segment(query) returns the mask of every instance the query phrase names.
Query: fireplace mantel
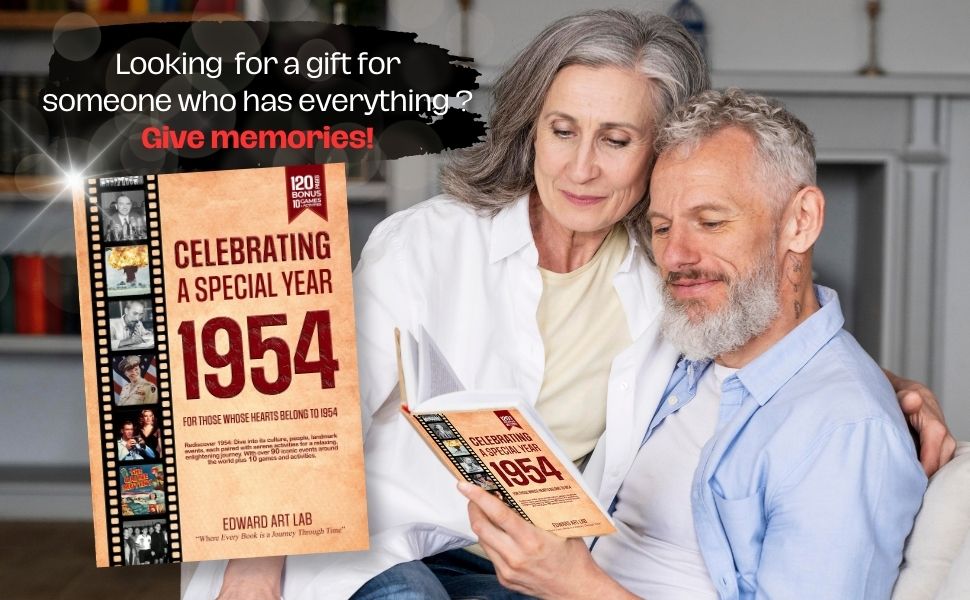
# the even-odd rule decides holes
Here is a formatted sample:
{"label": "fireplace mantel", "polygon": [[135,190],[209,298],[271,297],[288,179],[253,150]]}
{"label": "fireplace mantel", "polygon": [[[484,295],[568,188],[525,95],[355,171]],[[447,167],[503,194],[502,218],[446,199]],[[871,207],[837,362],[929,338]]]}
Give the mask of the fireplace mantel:
{"label": "fireplace mantel", "polygon": [[713,87],[724,88],[731,86],[777,94],[840,95],[897,96],[943,95],[947,96],[970,97],[970,75],[893,74],[877,77],[868,77],[855,74],[819,72],[761,72],[739,71],[713,71],[712,76]]}

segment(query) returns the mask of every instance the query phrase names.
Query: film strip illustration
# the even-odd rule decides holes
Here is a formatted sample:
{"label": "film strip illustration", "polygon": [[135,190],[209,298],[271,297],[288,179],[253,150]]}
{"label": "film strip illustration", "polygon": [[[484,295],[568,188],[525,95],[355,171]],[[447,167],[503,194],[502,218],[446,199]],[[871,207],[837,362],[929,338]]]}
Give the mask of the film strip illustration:
{"label": "film strip illustration", "polygon": [[97,363],[102,465],[109,565],[116,566],[181,562],[181,552],[172,406],[169,372],[162,247],[157,182],[155,176],[127,176],[86,180],[87,251],[89,257],[95,355]]}
{"label": "film strip illustration", "polygon": [[467,481],[479,486],[488,492],[501,497],[504,502],[528,522],[532,522],[517,502],[513,499],[504,486],[498,482],[482,460],[472,451],[470,446],[448,419],[442,414],[420,414],[414,416],[442,452]]}

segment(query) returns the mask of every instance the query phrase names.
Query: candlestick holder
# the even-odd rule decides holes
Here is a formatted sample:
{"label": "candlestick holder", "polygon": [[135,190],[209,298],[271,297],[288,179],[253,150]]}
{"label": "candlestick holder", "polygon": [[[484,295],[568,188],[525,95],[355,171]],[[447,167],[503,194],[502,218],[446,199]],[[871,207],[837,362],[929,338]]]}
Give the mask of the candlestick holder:
{"label": "candlestick holder", "polygon": [[878,51],[877,26],[878,17],[881,11],[881,6],[879,0],[870,0],[866,2],[866,11],[868,16],[869,26],[869,39],[868,48],[869,54],[867,64],[858,71],[860,75],[872,77],[881,76],[885,75],[885,71],[878,65]]}

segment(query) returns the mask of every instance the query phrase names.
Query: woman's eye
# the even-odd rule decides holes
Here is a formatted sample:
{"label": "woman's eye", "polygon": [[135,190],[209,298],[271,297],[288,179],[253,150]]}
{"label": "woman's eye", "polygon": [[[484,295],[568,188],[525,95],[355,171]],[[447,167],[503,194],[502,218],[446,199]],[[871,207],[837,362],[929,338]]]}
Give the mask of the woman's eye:
{"label": "woman's eye", "polygon": [[711,229],[709,230],[718,229],[723,223],[723,221],[703,221],[702,226],[706,229]]}
{"label": "woman's eye", "polygon": [[652,230],[653,236],[661,236],[666,235],[669,230],[669,226],[655,226]]}
{"label": "woman's eye", "polygon": [[571,130],[565,129],[553,128],[553,133],[556,137],[565,139],[571,137],[573,133]]}
{"label": "woman's eye", "polygon": [[630,142],[626,139],[610,138],[606,138],[606,143],[610,146],[616,148],[622,148],[627,146]]}

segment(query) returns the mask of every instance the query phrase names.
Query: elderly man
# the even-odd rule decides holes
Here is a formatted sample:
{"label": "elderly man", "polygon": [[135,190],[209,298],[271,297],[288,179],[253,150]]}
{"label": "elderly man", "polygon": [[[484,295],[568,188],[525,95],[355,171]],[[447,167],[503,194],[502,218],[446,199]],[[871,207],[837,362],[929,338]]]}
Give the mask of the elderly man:
{"label": "elderly man", "polygon": [[659,131],[649,213],[653,248],[663,281],[665,339],[683,353],[613,506],[617,534],[597,540],[590,554],[580,540],[562,540],[531,526],[472,484],[462,484],[473,526],[505,586],[527,594],[553,598],[626,597],[665,598],[889,598],[906,540],[927,483],[892,389],[884,374],[842,327],[843,319],[835,291],[812,284],[812,249],[823,225],[824,197],[816,185],[812,134],[792,115],[769,100],[734,90],[704,93],[673,114]]}

